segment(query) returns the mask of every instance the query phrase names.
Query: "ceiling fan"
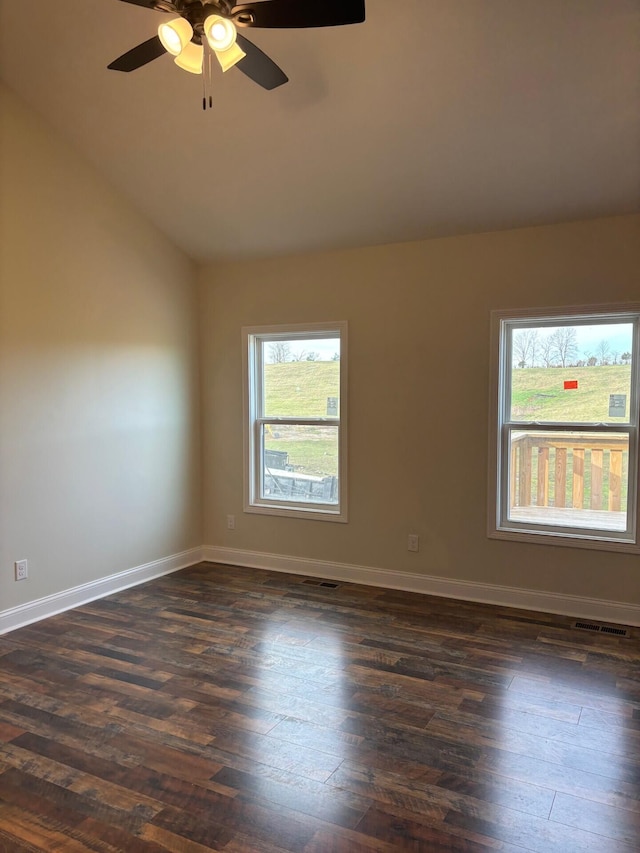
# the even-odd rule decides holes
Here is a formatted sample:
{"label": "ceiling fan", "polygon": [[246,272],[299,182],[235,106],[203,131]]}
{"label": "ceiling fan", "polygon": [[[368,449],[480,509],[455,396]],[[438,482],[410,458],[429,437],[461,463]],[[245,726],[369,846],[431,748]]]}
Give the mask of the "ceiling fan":
{"label": "ceiling fan", "polygon": [[207,59],[211,73],[210,58],[215,54],[224,72],[234,66],[259,85],[269,91],[289,81],[284,72],[252,42],[237,32],[237,28],[301,28],[335,26],[359,23],[365,21],[365,0],[257,0],[251,3],[237,3],[233,0],[120,0],[131,4],[174,15],[171,19],[159,25],[158,34],[130,50],[109,64],[108,69],[130,72],[167,53],[173,55],[178,66],[192,73],[207,75]]}

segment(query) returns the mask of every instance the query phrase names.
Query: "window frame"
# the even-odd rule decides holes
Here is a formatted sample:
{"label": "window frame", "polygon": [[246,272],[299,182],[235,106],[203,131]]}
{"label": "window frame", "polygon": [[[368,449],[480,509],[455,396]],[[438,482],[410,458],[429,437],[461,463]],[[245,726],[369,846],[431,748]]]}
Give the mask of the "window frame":
{"label": "window frame", "polygon": [[[532,309],[496,310],[491,313],[491,349],[490,412],[487,534],[491,538],[601,550],[640,553],[639,461],[640,397],[640,302],[589,306],[575,306]],[[623,424],[608,422],[588,422],[518,421],[510,418],[511,384],[512,367],[510,361],[512,334],[520,328],[590,325],[608,322],[632,322],[633,329],[628,421]],[[627,525],[625,532],[581,527],[565,527],[509,519],[510,435],[512,431],[533,429],[538,432],[629,434]]]}
{"label": "window frame", "polygon": [[[251,513],[347,523],[348,519],[347,502],[347,424],[348,412],[347,379],[348,347],[348,329],[346,320],[322,323],[289,324],[246,327],[242,328],[244,394],[243,399],[244,467],[244,512]],[[279,341],[324,339],[337,336],[340,340],[340,403],[338,416],[318,417],[265,416],[261,410],[263,366],[262,357],[263,345]],[[338,433],[338,504],[311,502],[272,500],[262,496],[263,458],[262,427],[267,424],[326,426],[336,426]]]}

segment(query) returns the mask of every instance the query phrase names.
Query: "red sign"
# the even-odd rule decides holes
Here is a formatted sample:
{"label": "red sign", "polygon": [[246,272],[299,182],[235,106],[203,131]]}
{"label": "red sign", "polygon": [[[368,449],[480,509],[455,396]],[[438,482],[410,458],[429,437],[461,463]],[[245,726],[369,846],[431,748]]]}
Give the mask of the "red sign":
{"label": "red sign", "polygon": [[576,380],[567,380],[565,381],[564,382],[564,390],[578,389],[578,381]]}

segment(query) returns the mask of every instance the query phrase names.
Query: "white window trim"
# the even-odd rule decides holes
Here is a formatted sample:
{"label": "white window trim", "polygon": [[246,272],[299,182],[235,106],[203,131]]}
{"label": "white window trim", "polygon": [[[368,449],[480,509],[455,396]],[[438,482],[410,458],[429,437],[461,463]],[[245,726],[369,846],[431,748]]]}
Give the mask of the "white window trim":
{"label": "white window trim", "polygon": [[[243,327],[242,331],[243,365],[244,512],[249,513],[348,523],[347,452],[348,391],[347,384],[348,360],[348,325],[345,320],[332,322]],[[286,423],[287,419],[270,418],[262,419],[257,418],[259,388],[252,366],[255,362],[255,341],[257,337],[269,337],[289,340],[293,337],[300,337],[306,340],[327,338],[337,333],[340,337],[340,413],[338,427],[338,482],[339,496],[337,505],[298,502],[284,504],[272,502],[260,497],[260,468],[257,464],[259,447],[259,427],[265,421],[271,423],[281,421]],[[295,423],[323,424],[324,418],[295,418]],[[335,418],[327,419],[330,424],[335,423]]]}
{"label": "white window trim", "polygon": [[[628,553],[640,553],[640,535],[639,438],[640,324],[636,320],[640,307],[640,302],[589,306],[575,306],[532,309],[498,310],[491,313],[489,450],[488,455],[488,505],[487,534],[490,538],[550,545]],[[611,318],[624,321],[626,314],[629,321],[636,322],[633,342],[634,358],[632,362],[629,425],[608,424],[598,425],[544,423],[544,428],[578,431],[629,432],[629,472],[635,471],[635,478],[630,474],[628,494],[628,531],[625,539],[610,532],[595,534],[584,528],[557,528],[540,526],[532,530],[530,525],[508,520],[502,505],[502,496],[506,493],[508,472],[503,469],[503,447],[507,432],[504,422],[504,404],[509,395],[506,359],[508,354],[503,346],[506,323],[517,326],[519,321],[524,326],[538,320],[545,325],[562,325],[576,318],[581,323],[598,322]]]}

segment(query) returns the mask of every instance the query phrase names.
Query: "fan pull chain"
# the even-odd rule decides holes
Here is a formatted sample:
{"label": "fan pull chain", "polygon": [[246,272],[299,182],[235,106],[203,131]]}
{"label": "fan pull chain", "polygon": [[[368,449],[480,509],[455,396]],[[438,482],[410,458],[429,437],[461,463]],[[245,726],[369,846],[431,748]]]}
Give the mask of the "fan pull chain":
{"label": "fan pull chain", "polygon": [[205,52],[203,60],[202,72],[203,84],[203,93],[202,106],[203,110],[213,107],[213,100],[212,96],[213,80],[212,50],[205,45]]}
{"label": "fan pull chain", "polygon": [[212,52],[210,49],[208,58],[209,60],[208,64],[209,66],[209,107],[212,108],[213,106],[212,90],[213,88],[213,61]]}
{"label": "fan pull chain", "polygon": [[[202,107],[205,111],[207,107],[207,97],[206,99],[207,90],[206,92],[207,86],[206,63],[207,62],[203,60],[202,74],[203,92],[202,103]],[[206,53],[205,55],[205,60],[206,60]]]}

